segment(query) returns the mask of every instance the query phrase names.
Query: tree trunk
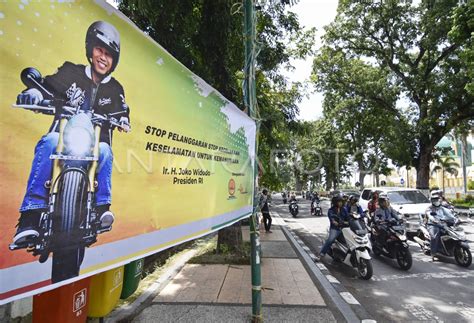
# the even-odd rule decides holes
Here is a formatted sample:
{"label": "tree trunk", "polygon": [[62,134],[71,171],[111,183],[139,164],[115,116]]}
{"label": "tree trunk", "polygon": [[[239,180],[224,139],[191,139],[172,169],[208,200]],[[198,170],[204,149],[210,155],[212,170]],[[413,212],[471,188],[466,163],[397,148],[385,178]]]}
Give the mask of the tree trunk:
{"label": "tree trunk", "polygon": [[331,181],[327,180],[326,179],[325,188],[326,186],[326,191],[330,191],[331,187]]}
{"label": "tree trunk", "polygon": [[374,186],[379,187],[380,185],[380,179],[379,175],[380,177],[379,173],[375,173],[375,177],[376,185]]}
{"label": "tree trunk", "polygon": [[442,188],[444,194],[445,191],[445,172],[443,167],[442,172]]}
{"label": "tree trunk", "polygon": [[366,174],[365,171],[361,171],[360,170],[359,175],[360,190],[363,190],[364,188],[364,182]]}
{"label": "tree trunk", "polygon": [[217,252],[220,253],[227,251],[231,251],[232,252],[241,250],[242,242],[242,234],[241,225],[240,221],[228,227],[222,229],[218,231]]}
{"label": "tree trunk", "polygon": [[[416,170],[417,172],[416,176],[417,180],[416,187],[421,190],[425,190],[429,191],[430,168],[430,164],[432,159],[431,151],[431,147],[420,147],[420,157],[416,166]],[[444,184],[444,178],[443,180],[443,186]]]}

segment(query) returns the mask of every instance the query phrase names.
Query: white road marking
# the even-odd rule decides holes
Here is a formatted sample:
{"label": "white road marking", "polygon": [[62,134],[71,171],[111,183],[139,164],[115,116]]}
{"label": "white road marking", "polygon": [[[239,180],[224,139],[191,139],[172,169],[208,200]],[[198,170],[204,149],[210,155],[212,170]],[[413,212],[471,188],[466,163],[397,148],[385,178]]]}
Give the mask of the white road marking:
{"label": "white road marking", "polygon": [[374,281],[386,281],[402,279],[414,279],[419,278],[427,280],[432,279],[445,279],[449,278],[453,279],[460,279],[474,277],[474,271],[466,271],[464,272],[451,272],[429,273],[405,274],[386,275],[378,276],[373,276],[372,279]]}
{"label": "white road marking", "polygon": [[360,305],[360,304],[351,293],[347,292],[340,292],[341,297],[349,304],[354,305]]}
{"label": "white road marking", "polygon": [[316,265],[319,269],[324,270],[328,270],[326,266],[325,265],[320,263],[316,263]]}
{"label": "white road marking", "polygon": [[[455,307],[457,308],[457,312],[463,316],[470,321],[474,321],[474,308],[469,306],[470,305],[465,304],[462,302],[456,302]],[[452,305],[453,305],[453,303],[449,303]]]}
{"label": "white road marking", "polygon": [[361,323],[377,323],[377,321],[372,319],[365,319],[361,320]]}
{"label": "white road marking", "polygon": [[334,283],[340,284],[340,283],[334,276],[330,275],[326,275],[326,279],[327,278],[329,282]]}
{"label": "white road marking", "polygon": [[409,311],[417,320],[427,321],[444,322],[438,318],[433,312],[425,308],[421,305],[415,304],[403,304],[402,307]]}

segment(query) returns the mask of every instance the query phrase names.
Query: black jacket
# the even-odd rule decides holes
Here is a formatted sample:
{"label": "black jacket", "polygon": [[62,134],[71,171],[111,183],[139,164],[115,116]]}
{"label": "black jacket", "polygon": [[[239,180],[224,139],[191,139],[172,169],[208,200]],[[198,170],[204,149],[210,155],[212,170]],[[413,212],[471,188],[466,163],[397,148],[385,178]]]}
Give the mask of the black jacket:
{"label": "black jacket", "polygon": [[[80,106],[85,111],[93,109],[95,113],[102,114],[107,114],[116,112],[125,111],[124,115],[117,115],[117,121],[123,116],[129,118],[129,108],[125,101],[125,97],[123,88],[117,80],[108,75],[100,84],[96,85],[92,80],[91,71],[92,67],[69,62],[65,62],[57,71],[56,73],[45,77],[44,82],[45,88],[54,94],[55,99],[61,99],[65,101],[66,105],[74,107]],[[112,127],[107,123],[101,127],[100,142],[112,143]],[[50,129],[50,132],[57,132],[59,117],[57,114]],[[48,99],[48,95],[39,89],[42,92],[45,99]]]}

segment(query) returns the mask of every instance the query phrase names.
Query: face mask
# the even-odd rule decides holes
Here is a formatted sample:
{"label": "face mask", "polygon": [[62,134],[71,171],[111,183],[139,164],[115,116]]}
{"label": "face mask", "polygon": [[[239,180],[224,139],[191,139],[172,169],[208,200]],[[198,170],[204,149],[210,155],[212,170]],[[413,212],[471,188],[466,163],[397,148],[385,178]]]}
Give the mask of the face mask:
{"label": "face mask", "polygon": [[437,201],[435,201],[434,200],[433,205],[438,207],[439,205],[440,207],[441,203],[438,199]]}

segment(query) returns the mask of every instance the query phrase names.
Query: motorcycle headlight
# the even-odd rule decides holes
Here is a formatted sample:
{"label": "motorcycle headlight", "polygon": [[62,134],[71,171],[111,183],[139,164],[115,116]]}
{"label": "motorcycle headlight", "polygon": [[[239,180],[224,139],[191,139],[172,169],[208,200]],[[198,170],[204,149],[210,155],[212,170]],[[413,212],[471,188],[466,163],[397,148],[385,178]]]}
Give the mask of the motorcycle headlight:
{"label": "motorcycle headlight", "polygon": [[86,156],[90,156],[95,142],[95,136],[93,126],[91,122],[89,117],[84,113],[80,113],[71,118],[68,122],[64,130],[63,136],[64,148],[64,153],[70,155],[83,157]]}
{"label": "motorcycle headlight", "polygon": [[403,234],[397,233],[397,237],[402,241],[405,241],[407,239],[405,234]]}

